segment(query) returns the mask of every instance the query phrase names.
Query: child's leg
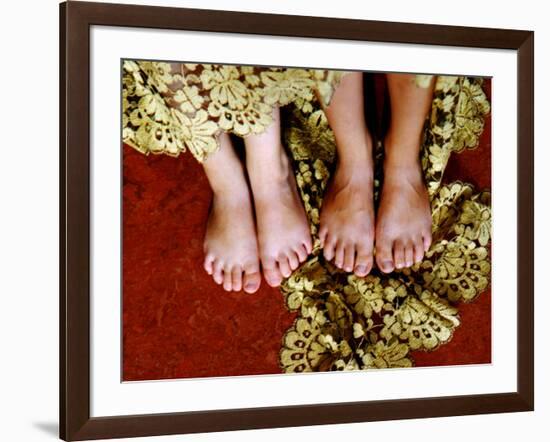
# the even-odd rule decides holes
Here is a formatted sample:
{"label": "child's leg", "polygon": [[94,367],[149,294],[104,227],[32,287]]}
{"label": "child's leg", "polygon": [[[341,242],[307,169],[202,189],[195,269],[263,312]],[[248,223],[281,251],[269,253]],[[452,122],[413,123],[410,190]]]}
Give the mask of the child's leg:
{"label": "child's leg", "polygon": [[284,276],[288,277],[311,252],[312,246],[310,231],[302,201],[299,196],[293,172],[288,158],[281,141],[279,108],[275,108],[273,115],[274,121],[266,131],[259,135],[252,135],[245,138],[246,164],[254,200],[257,224],[259,250],[264,276],[270,286],[279,286]]}
{"label": "child's leg", "polygon": [[335,134],[338,158],[336,170],[325,195],[321,215],[320,241],[324,248],[324,256],[329,260],[333,259],[336,266],[349,272],[354,271],[357,276],[365,276],[370,272],[373,262],[374,219],[373,198],[373,175],[372,140],[365,122],[363,92],[363,80],[361,71],[345,75],[335,92],[330,105],[326,110],[330,126]]}
{"label": "child's leg", "polygon": [[385,142],[384,179],[380,206],[377,217],[376,234],[376,260],[380,269],[385,272],[390,272],[395,268],[409,267],[415,262],[420,262],[431,243],[431,211],[427,191],[424,183],[419,156],[423,126],[432,101],[433,89],[433,80],[429,87],[423,88],[416,85],[415,75],[403,74],[388,74],[387,78],[391,105],[391,119],[390,126]]}
{"label": "child's leg", "polygon": [[204,163],[204,169],[213,191],[213,201],[208,221],[204,243],[205,258],[204,265],[206,270],[218,284],[223,284],[223,288],[228,291],[239,291],[243,288],[247,293],[252,293],[258,290],[261,280],[258,255],[256,234],[250,194],[244,171],[244,167],[235,152],[228,134],[222,132],[220,136],[221,148],[215,153],[211,154]]}

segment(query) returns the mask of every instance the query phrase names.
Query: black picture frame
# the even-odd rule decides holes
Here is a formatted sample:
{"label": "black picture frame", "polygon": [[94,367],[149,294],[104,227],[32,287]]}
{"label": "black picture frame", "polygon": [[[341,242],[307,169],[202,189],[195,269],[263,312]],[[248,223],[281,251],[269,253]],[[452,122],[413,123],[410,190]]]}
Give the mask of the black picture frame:
{"label": "black picture frame", "polygon": [[[532,411],[534,407],[534,217],[534,180],[533,176],[534,118],[534,33],[530,31],[494,29],[281,15],[70,1],[60,5],[60,333],[60,437],[66,441],[248,429],[359,422],[475,414]],[[324,404],[124,416],[90,417],[90,98],[90,29],[93,25],[239,33],[297,37],[323,38],[394,43],[406,43],[515,50],[518,55],[518,114],[517,167],[518,178],[517,235],[517,312],[517,391],[504,393]]]}

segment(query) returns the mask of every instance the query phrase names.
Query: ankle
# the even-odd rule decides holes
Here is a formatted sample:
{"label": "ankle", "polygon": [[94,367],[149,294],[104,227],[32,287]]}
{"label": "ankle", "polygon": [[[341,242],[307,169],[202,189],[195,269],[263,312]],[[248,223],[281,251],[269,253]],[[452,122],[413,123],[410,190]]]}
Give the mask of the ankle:
{"label": "ankle", "polygon": [[384,182],[389,184],[392,183],[401,183],[405,181],[414,185],[424,185],[424,180],[420,160],[419,158],[414,158],[406,160],[402,158],[396,160],[386,157],[383,164]]}
{"label": "ankle", "polygon": [[420,135],[416,134],[412,134],[408,136],[405,134],[396,134],[391,132],[385,137],[384,150],[384,169],[388,168],[394,170],[401,170],[405,171],[416,168],[417,170],[420,166],[420,143],[421,145]]}
{"label": "ankle", "polygon": [[212,188],[213,201],[215,205],[221,206],[232,207],[243,207],[243,205],[250,202],[250,194],[247,187],[245,182],[245,186],[228,186],[221,188]]}
{"label": "ankle", "polygon": [[336,142],[338,154],[338,162],[340,167],[352,171],[357,168],[369,167],[372,165],[373,145],[372,138],[367,128],[366,128],[358,133],[346,133],[345,136],[336,137]]}
{"label": "ankle", "polygon": [[[282,145],[276,151],[267,153],[263,152],[258,155],[254,154],[247,156],[246,166],[252,186],[255,190],[268,189],[281,184],[287,183],[292,172],[290,161]],[[261,147],[256,148],[261,150]]]}

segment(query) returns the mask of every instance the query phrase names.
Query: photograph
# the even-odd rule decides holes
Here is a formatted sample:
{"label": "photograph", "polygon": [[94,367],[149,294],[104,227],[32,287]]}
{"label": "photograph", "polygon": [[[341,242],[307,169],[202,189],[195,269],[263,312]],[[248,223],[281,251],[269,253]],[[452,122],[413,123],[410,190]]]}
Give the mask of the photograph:
{"label": "photograph", "polygon": [[113,76],[120,76],[121,104],[121,263],[122,341],[121,382],[175,379],[491,364],[491,219],[491,77],[418,72],[344,71],[316,68],[224,64],[125,58]]}

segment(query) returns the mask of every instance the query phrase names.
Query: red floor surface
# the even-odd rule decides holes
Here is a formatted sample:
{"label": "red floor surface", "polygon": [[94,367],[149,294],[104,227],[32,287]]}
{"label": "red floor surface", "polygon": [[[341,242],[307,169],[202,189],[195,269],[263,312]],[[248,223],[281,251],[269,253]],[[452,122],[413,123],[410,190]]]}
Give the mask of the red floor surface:
{"label": "red floor surface", "polygon": [[[201,166],[187,153],[175,158],[164,156],[145,156],[124,145],[123,155],[123,380],[140,380],[280,373],[278,357],[282,337],[293,321],[294,315],[288,312],[279,290],[270,288],[264,283],[257,294],[228,293],[215,284],[202,268],[202,242],[211,194]],[[488,290],[472,303],[458,305],[462,324],[455,332],[453,340],[434,352],[417,351],[412,353],[417,366],[487,363],[491,361],[491,298]],[[453,157],[446,172],[446,181],[457,179],[474,184],[478,189],[490,189],[490,121],[488,121],[480,147]]]}

